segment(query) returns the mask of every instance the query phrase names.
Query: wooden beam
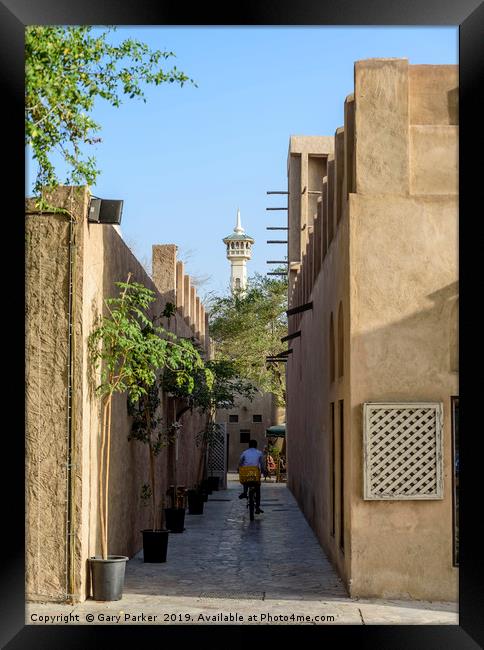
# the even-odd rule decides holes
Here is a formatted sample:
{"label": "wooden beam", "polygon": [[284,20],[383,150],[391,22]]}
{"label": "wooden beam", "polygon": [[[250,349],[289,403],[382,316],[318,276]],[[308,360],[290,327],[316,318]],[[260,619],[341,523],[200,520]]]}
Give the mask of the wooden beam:
{"label": "wooden beam", "polygon": [[287,341],[301,336],[301,331],[299,330],[295,332],[284,337],[280,339],[282,343],[283,342]]}
{"label": "wooden beam", "polygon": [[276,355],[275,354],[276,358],[287,356],[289,354],[293,352],[293,349],[288,349]]}
{"label": "wooden beam", "polygon": [[296,307],[294,307],[286,311],[286,313],[288,316],[296,314],[313,308],[313,302],[311,301],[307,303]]}

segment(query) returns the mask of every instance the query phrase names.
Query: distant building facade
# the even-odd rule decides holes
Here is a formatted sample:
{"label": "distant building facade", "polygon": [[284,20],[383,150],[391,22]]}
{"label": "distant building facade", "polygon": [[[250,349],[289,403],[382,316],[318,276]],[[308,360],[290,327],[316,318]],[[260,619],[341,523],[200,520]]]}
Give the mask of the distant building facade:
{"label": "distant building facade", "polygon": [[288,485],[352,596],[457,601],[458,583],[458,196],[458,71],[455,65],[410,65],[406,59],[372,59],[355,62],[355,91],[345,99],[343,127],[336,130],[334,137],[291,136],[288,159],[288,218],[289,308],[306,306],[306,310],[289,316],[289,334],[295,334],[287,364],[287,423]]}

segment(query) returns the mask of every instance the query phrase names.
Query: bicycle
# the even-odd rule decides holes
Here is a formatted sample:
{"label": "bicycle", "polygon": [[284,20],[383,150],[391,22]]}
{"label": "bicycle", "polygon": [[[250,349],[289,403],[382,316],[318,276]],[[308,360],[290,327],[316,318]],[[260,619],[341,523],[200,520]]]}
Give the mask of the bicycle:
{"label": "bicycle", "polygon": [[255,505],[255,498],[256,488],[257,482],[248,482],[247,497],[247,507],[249,510],[249,515],[250,521],[254,521]]}
{"label": "bicycle", "polygon": [[239,479],[241,483],[247,486],[247,507],[249,510],[249,515],[250,521],[254,521],[255,507],[256,489],[260,482],[260,472],[259,468],[252,466],[244,466],[239,468]]}

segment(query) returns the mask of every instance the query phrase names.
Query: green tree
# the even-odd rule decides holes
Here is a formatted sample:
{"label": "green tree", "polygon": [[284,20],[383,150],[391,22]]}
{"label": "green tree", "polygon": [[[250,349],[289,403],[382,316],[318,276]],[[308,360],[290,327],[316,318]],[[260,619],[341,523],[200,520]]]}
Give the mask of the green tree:
{"label": "green tree", "polygon": [[86,146],[101,141],[93,135],[101,129],[89,114],[97,98],[102,98],[115,107],[120,107],[122,95],[146,101],[143,84],[179,83],[181,87],[187,82],[197,85],[175,66],[168,70],[161,66],[169,58],[176,55],[172,52],[151,49],[145,43],[129,38],[117,44],[108,43],[107,36],[116,29],[110,26],[98,35],[92,34],[93,26],[27,26],[25,37],[26,67],[26,124],[25,128],[26,144],[32,147],[33,156],[38,164],[38,172],[33,191],[40,195],[43,187],[52,188],[60,184],[51,157],[56,152],[60,154],[70,170],[65,184],[94,185],[99,172],[95,157],[84,154]]}
{"label": "green tree", "polygon": [[246,291],[233,292],[227,296],[212,298],[210,306],[210,332],[215,343],[216,359],[224,359],[232,362],[237,373],[242,377],[254,383],[261,391],[274,393],[280,406],[285,404],[285,371],[283,363],[266,363],[266,357],[271,357],[287,349],[287,344],[281,343],[281,338],[287,335],[287,281],[278,279],[273,279],[256,274],[249,279]]}
{"label": "green tree", "polygon": [[[95,373],[100,372],[100,384],[95,388],[102,401],[101,438],[99,477],[99,508],[100,516],[102,557],[106,560],[108,553],[108,507],[112,400],[114,394],[126,392],[133,403],[148,394],[149,388],[156,381],[158,370],[166,368],[174,373],[175,383],[190,392],[194,386],[194,369],[204,369],[203,361],[191,342],[183,339],[179,340],[174,334],[154,325],[147,315],[147,311],[155,297],[154,292],[140,283],[130,282],[131,273],[126,282],[116,282],[120,290],[120,296],[104,300],[108,313],[101,318],[101,323],[90,333],[88,341],[91,365]],[[211,372],[207,369],[204,374],[209,384]],[[153,448],[150,443],[150,455]]]}
{"label": "green tree", "polygon": [[[238,397],[252,399],[257,390],[253,383],[239,376],[234,363],[225,359],[212,360],[205,361],[205,369],[210,371],[211,375],[208,382],[202,369],[194,368],[194,383],[193,390],[188,390],[188,385],[177,382],[176,373],[169,369],[163,373],[162,385],[164,390],[175,399],[176,413],[176,423],[178,423],[184,413],[188,411],[198,410],[199,412],[208,414],[206,427],[196,435],[196,442],[201,448],[201,462],[203,462],[207,448],[221,436],[219,426],[215,422],[216,410],[233,408]],[[203,466],[199,467],[198,473],[201,480],[203,472]]]}
{"label": "green tree", "polygon": [[194,388],[189,392],[187,384],[179,384],[176,380],[176,373],[168,369],[163,375],[162,383],[164,390],[177,400],[176,420],[178,421],[186,411],[195,409],[201,412],[213,412],[219,409],[232,409],[238,396],[251,399],[258,389],[249,381],[239,376],[234,363],[225,359],[207,360],[203,369],[209,369],[212,374],[211,381],[207,382],[204,372],[199,369],[194,369]]}

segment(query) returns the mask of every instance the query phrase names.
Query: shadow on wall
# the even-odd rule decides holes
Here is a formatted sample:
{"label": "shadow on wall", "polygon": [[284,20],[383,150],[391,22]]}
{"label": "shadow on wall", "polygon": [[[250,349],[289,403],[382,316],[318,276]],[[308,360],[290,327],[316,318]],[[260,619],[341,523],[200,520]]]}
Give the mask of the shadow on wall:
{"label": "shadow on wall", "polygon": [[[430,384],[439,390],[438,386],[443,382],[447,385],[449,372],[458,372],[458,282],[454,282],[437,291],[426,296],[433,304],[427,309],[421,310],[403,319],[354,337],[352,353],[356,348],[367,371],[366,377],[363,368],[358,369],[361,382],[366,383],[368,393],[381,394],[382,376],[388,374],[388,384],[396,395],[400,392],[406,399],[413,384],[421,385],[427,376]],[[376,377],[375,388],[372,389],[372,372],[374,368]]]}
{"label": "shadow on wall", "polygon": [[[127,394],[114,394],[112,410],[112,428],[109,513],[110,547],[116,554],[124,554],[131,557],[142,548],[142,539],[141,530],[150,526],[149,508],[143,507],[140,495],[142,485],[149,482],[148,463],[148,446],[128,441],[131,422],[127,409]],[[102,294],[105,298],[117,296],[119,292],[116,282],[127,280],[128,272],[132,273],[131,281],[140,282],[154,291],[155,287],[142,265],[122,239],[116,229],[108,226],[103,226],[102,240],[103,260]],[[162,469],[166,454],[162,452],[156,460],[158,477],[165,474]],[[160,299],[152,305],[151,316],[160,311]],[[166,488],[158,478],[157,490],[160,497]],[[100,452],[98,448],[98,462]]]}
{"label": "shadow on wall", "polygon": [[[427,295],[429,306],[402,319],[353,337],[351,355],[356,354],[358,366],[358,385],[364,387],[364,401],[381,400],[409,401],[413,399],[434,401],[448,394],[449,400],[445,406],[449,407],[454,383],[457,379],[458,367],[458,282],[453,282]],[[323,545],[329,532],[331,513],[324,501],[330,502],[331,494],[317,493],[319,508],[315,506],[314,497],[309,482],[314,473],[309,471],[307,475],[290,475],[289,488],[294,495],[305,517]],[[352,439],[362,441],[363,424],[361,404],[357,404],[352,415]],[[356,500],[363,499],[362,464],[358,459],[354,467],[360,486],[355,496]],[[320,471],[329,474],[322,478],[323,492],[328,489],[331,480],[329,464],[320,466]],[[353,452],[353,458],[361,459],[363,451],[361,447]],[[306,453],[299,447],[297,454]],[[333,345],[338,345],[335,339]]]}
{"label": "shadow on wall", "polygon": [[447,92],[447,103],[449,118],[449,123],[455,125],[459,123],[458,119],[459,93],[459,88],[457,87],[452,89]]}

